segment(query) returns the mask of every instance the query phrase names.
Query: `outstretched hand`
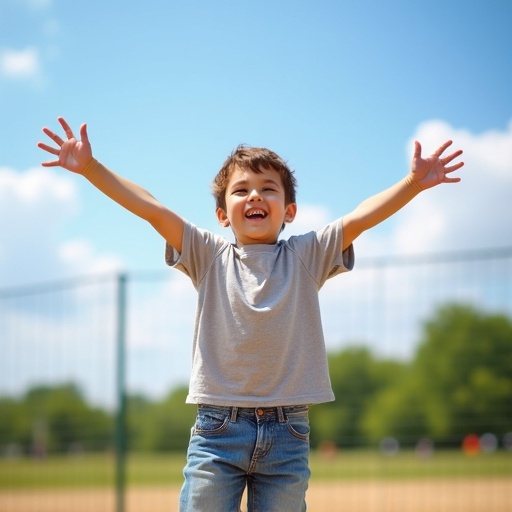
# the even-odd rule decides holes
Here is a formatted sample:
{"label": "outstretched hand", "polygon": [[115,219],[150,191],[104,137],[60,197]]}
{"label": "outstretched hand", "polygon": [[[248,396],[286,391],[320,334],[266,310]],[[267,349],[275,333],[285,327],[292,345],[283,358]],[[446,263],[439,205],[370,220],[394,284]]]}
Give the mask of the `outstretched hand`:
{"label": "outstretched hand", "polygon": [[411,175],[413,180],[424,190],[435,186],[442,183],[455,183],[461,180],[459,177],[449,177],[448,174],[461,168],[465,162],[459,162],[450,166],[446,166],[451,162],[462,154],[462,150],[458,150],[448,156],[442,157],[443,152],[452,144],[452,141],[447,141],[442,145],[430,156],[426,158],[421,158],[421,144],[415,140],[415,150],[411,165]]}
{"label": "outstretched hand", "polygon": [[57,160],[43,162],[42,166],[47,167],[60,166],[72,172],[81,174],[93,158],[91,146],[88,138],[86,124],[83,124],[80,128],[80,136],[81,140],[77,140],[67,122],[60,116],[58,120],[66,134],[67,140],[64,140],[59,136],[46,127],[42,128],[44,133],[57,144],[58,148],[39,142],[36,146],[51,154],[57,156]]}

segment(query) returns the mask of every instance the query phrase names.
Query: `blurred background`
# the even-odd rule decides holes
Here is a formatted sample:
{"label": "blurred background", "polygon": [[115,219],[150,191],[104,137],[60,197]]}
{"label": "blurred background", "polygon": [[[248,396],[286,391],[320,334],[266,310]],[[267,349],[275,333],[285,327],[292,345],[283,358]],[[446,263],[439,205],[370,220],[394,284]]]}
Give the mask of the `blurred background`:
{"label": "blurred background", "polygon": [[[58,130],[57,116],[63,115],[77,132],[86,121],[95,157],[112,169],[144,186],[165,204],[195,224],[230,238],[232,234],[216,225],[209,184],[231,150],[240,143],[272,148],[288,161],[299,179],[297,220],[283,232],[283,237],[321,227],[407,174],[415,138],[428,155],[447,139],[464,150],[461,183],[423,193],[400,213],[357,239],[355,271],[327,283],[320,296],[336,402],[312,408],[312,474],[335,489],[321,493],[336,510],[346,482],[399,481],[398,494],[404,495],[403,479],[424,482],[431,500],[444,495],[425,484],[444,481],[447,501],[456,495],[454,478],[488,483],[491,487],[470,486],[471,507],[458,500],[439,509],[489,511],[512,505],[512,491],[496,492],[512,476],[512,238],[510,204],[512,193],[512,69],[509,65],[512,42],[512,5],[508,0],[432,2],[234,2],[149,2],[143,6],[116,1],[79,4],[53,0],[1,0],[0,17],[0,511],[21,510],[18,499],[37,489],[39,494],[22,510],[57,510],[65,489],[140,489],[178,486],[194,409],[185,405],[196,294],[187,278],[164,265],[162,240],[145,224],[99,194],[86,180],[62,170],[39,167],[49,157],[36,147],[43,125]],[[90,510],[123,509],[123,499],[109,490]],[[385,499],[366,502],[361,492],[353,510],[387,510]],[[147,507],[175,506],[167,494]],[[395,510],[412,509],[400,500]]]}

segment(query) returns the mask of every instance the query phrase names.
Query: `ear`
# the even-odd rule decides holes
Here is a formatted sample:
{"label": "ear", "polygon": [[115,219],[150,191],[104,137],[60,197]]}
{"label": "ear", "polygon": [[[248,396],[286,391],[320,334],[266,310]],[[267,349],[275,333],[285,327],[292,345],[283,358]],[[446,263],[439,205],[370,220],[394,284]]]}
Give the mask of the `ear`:
{"label": "ear", "polygon": [[297,204],[295,203],[291,203],[286,206],[285,213],[284,221],[285,223],[289,223],[293,222],[297,212]]}
{"label": "ear", "polygon": [[220,225],[223,227],[228,227],[230,224],[229,220],[226,213],[223,208],[220,208],[220,207],[216,209],[216,215]]}

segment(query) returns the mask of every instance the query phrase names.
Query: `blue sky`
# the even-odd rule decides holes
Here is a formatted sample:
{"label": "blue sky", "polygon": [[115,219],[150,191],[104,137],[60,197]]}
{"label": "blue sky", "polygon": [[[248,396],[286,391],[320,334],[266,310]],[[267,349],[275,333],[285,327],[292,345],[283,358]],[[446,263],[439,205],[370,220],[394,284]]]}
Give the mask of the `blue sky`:
{"label": "blue sky", "polygon": [[[448,125],[458,146],[466,141],[456,135],[461,131],[477,138],[489,132],[509,133],[512,116],[512,36],[512,5],[510,1],[350,2],[151,1],[144,5],[117,1],[66,2],[55,0],[2,0],[0,7],[0,166],[20,175],[38,166],[45,156],[36,146],[43,125],[58,128],[56,117],[63,114],[77,131],[80,123],[87,122],[95,156],[111,168],[144,186],[164,203],[200,226],[216,229],[209,183],[227,155],[239,143],[267,146],[281,154],[296,171],[299,182],[299,208],[320,207],[327,220],[343,215],[364,199],[400,179],[407,172],[411,140],[423,124],[438,119]],[[52,246],[80,240],[91,258],[113,259],[129,270],[162,267],[161,242],[151,229],[99,195],[82,179],[57,170],[53,175],[58,183],[67,182],[73,193],[58,219],[35,215],[39,232],[48,230]],[[27,266],[15,279],[52,278],[61,271],[49,261],[47,268]],[[500,245],[512,243],[500,234],[481,244]],[[390,248],[376,245],[369,252],[386,253]],[[469,160],[463,173],[479,172]],[[387,235],[394,221],[377,229]],[[460,240],[460,248],[475,244],[474,240]],[[11,217],[2,231],[14,229]],[[481,187],[488,185],[486,176],[479,176]],[[428,143],[442,143],[441,133]],[[451,189],[455,202],[460,191]],[[19,256],[23,249],[10,247]],[[430,250],[444,250],[442,243]]]}
{"label": "blue sky", "polygon": [[42,126],[58,129],[57,116],[65,116],[77,133],[80,123],[87,122],[95,156],[113,170],[141,184],[172,209],[198,225],[218,232],[209,185],[228,153],[240,143],[270,147],[286,159],[297,175],[299,214],[284,235],[316,228],[346,213],[364,199],[401,179],[407,173],[414,138],[419,138],[428,154],[449,137],[465,151],[461,184],[441,187],[421,195],[392,219],[362,236],[356,243],[357,258],[512,245],[510,202],[512,195],[512,8],[511,0],[349,1],[149,1],[143,4],[123,1],[0,0],[0,288],[115,268],[140,270],[164,268],[163,243],[150,227],[99,194],[86,180],[60,169],[43,169],[39,163],[48,158],[35,145],[43,139]]}

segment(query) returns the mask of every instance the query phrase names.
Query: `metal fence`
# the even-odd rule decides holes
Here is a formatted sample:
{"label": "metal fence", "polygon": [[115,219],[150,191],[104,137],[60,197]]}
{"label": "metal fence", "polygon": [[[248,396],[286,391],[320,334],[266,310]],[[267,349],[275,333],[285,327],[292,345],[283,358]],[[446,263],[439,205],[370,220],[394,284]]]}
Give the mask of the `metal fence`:
{"label": "metal fence", "polygon": [[[109,425],[110,437],[104,444],[104,452],[117,454],[106,457],[101,463],[116,489],[115,507],[120,512],[125,508],[125,460],[126,396],[139,393],[156,399],[164,397],[173,387],[187,383],[190,365],[191,341],[195,307],[195,292],[186,278],[171,270],[148,272],[98,275],[0,290],[0,400],[20,400],[28,390],[39,390],[64,383],[73,383],[88,403],[112,414],[116,421]],[[321,292],[321,304],[327,348],[332,351],[355,344],[368,346],[377,354],[402,360],[411,358],[419,341],[422,323],[441,305],[450,302],[472,304],[480,310],[512,316],[512,248],[359,260],[354,271],[329,281]],[[0,418],[0,461],[37,455],[37,440],[44,439],[46,426],[40,424],[27,426],[27,442],[32,452],[3,438]],[[0,474],[0,491],[22,485],[14,480],[10,485],[8,469]],[[67,458],[85,447],[70,442]],[[105,498],[104,510],[112,510],[112,496]],[[44,477],[38,476],[41,486],[45,488]]]}

